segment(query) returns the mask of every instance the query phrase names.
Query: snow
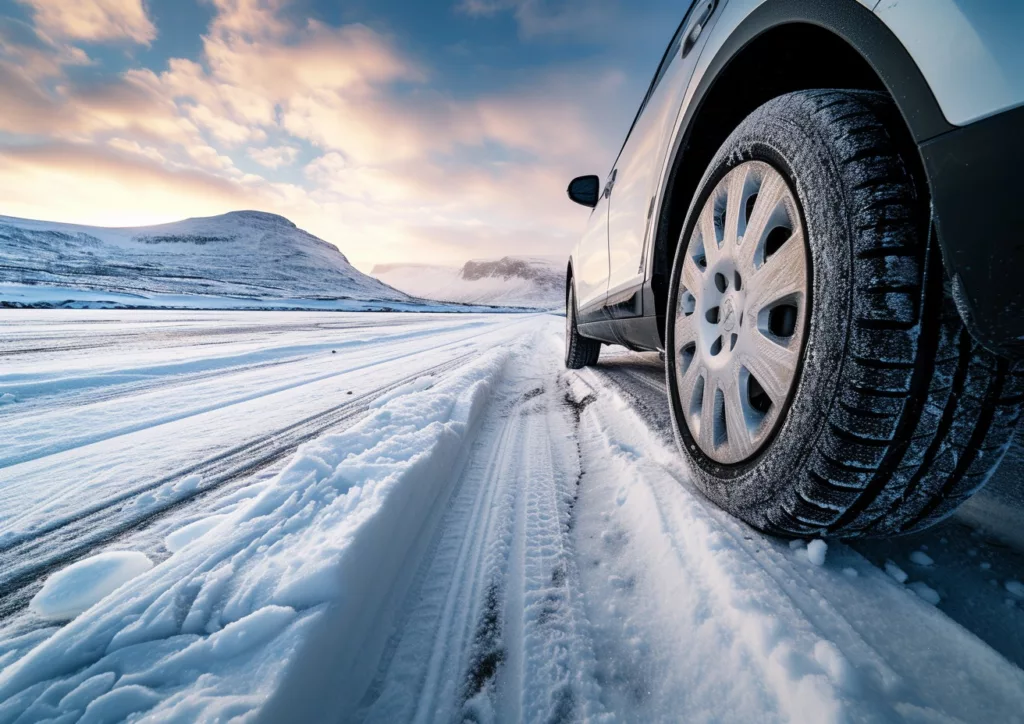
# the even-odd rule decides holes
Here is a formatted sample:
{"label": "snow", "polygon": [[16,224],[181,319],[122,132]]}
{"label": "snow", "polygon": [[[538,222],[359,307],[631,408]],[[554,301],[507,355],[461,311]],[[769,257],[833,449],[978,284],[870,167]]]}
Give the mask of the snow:
{"label": "snow", "polygon": [[899,583],[905,583],[909,578],[908,574],[893,562],[890,561],[885,563],[885,572],[892,578]]}
{"label": "snow", "polygon": [[392,286],[414,296],[441,301],[562,310],[565,302],[566,259],[561,257],[551,258],[527,257],[505,257],[498,260],[472,260],[461,267],[451,266],[415,264],[391,264],[377,265],[372,271],[373,275]]}
{"label": "snow", "polygon": [[0,282],[33,285],[63,286],[129,294],[198,295],[221,297],[285,299],[290,298],[332,299],[343,298],[367,301],[410,301],[408,296],[354,269],[337,248],[300,229],[282,216],[243,210],[209,218],[197,218],[157,226],[133,228],[106,228],[81,226],[0,216]]}
{"label": "snow", "polygon": [[827,545],[824,540],[817,539],[811,541],[807,546],[807,557],[810,562],[817,566],[822,566],[825,562],[827,549]]}
{"label": "snow", "polygon": [[369,311],[489,311],[482,306],[431,303],[409,295],[355,269],[336,247],[302,230],[283,217],[255,211],[238,211],[214,217],[196,218],[150,227],[126,228],[91,227],[0,216],[0,307],[128,309],[138,308]]}
{"label": "snow", "polygon": [[58,621],[71,619],[80,614],[126,583],[152,568],[153,564],[145,554],[132,551],[112,551],[85,558],[51,575],[29,604],[33,612],[46,619]]}
{"label": "snow", "polygon": [[176,530],[165,537],[165,547],[172,553],[180,550],[192,542],[200,538],[219,525],[228,515],[212,515],[195,521]]}
{"label": "snow", "polygon": [[[570,373],[561,364],[562,320],[550,315],[452,315],[21,311],[3,338],[0,389],[17,388],[21,402],[0,412],[4,462],[0,474],[0,690],[0,721],[226,720],[299,721],[1015,721],[1024,707],[1024,654],[1013,647],[1021,608],[1004,604],[1021,558],[954,520],[933,535],[865,546],[818,540],[792,543],[761,535],[711,505],[694,489],[665,424],[663,374],[656,358],[607,348],[599,367]],[[117,545],[156,562],[62,626],[48,624],[22,603],[47,567],[109,554]],[[924,548],[941,551],[941,566],[920,563]]]}
{"label": "snow", "polygon": [[916,594],[923,600],[933,605],[938,605],[941,600],[939,593],[922,581],[916,581],[909,584],[908,588]]}

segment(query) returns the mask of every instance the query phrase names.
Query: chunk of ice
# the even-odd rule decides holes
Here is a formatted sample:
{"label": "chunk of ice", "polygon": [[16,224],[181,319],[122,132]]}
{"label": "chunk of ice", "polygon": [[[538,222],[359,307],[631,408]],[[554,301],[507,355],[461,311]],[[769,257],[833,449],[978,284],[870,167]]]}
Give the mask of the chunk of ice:
{"label": "chunk of ice", "polygon": [[153,564],[147,556],[142,553],[133,551],[111,551],[98,554],[79,561],[51,575],[30,602],[30,609],[42,618],[58,621],[69,620],[86,610],[125,583],[152,568]]}
{"label": "chunk of ice", "polygon": [[825,563],[827,548],[827,544],[822,539],[816,539],[807,544],[807,557],[810,562],[817,566],[821,566]]}
{"label": "chunk of ice", "polygon": [[933,566],[934,560],[927,554],[922,551],[915,551],[910,554],[910,559],[914,564],[925,567]]}
{"label": "chunk of ice", "polygon": [[906,582],[908,578],[908,574],[904,571],[901,568],[891,561],[887,561],[885,565],[885,571],[888,575],[901,584]]}

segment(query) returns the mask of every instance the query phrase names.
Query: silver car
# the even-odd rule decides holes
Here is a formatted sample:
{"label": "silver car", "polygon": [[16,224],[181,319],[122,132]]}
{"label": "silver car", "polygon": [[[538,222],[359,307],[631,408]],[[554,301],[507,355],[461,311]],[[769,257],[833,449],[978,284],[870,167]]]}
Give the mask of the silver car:
{"label": "silver car", "polygon": [[1024,2],[990,0],[701,0],[689,4],[609,175],[577,177],[569,186],[569,197],[594,211],[567,265],[566,366],[577,368],[597,363],[603,342],[663,352],[675,436],[698,486],[711,500],[763,531],[788,536],[885,536],[918,530],[944,518],[987,481],[1012,441],[1024,393],[1024,286],[1018,279],[1024,252],[1018,205],[1024,201],[1024,43]]}

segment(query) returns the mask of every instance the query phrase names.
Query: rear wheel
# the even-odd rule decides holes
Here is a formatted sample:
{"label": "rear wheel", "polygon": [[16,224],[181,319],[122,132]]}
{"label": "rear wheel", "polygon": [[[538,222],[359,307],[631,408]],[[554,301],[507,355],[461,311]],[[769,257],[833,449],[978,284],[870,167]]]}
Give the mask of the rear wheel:
{"label": "rear wheel", "polygon": [[741,124],[719,151],[703,179],[687,219],[674,264],[666,332],[669,395],[678,441],[692,465],[695,482],[713,501],[764,531],[786,535],[882,536],[918,530],[942,519],[986,481],[1012,440],[1024,387],[1018,367],[980,348],[965,330],[946,287],[937,248],[928,235],[928,210],[883,122],[892,109],[881,94],[824,90],[790,94],[768,102]]}
{"label": "rear wheel", "polygon": [[596,364],[601,350],[601,342],[583,337],[579,333],[577,326],[577,315],[574,285],[570,279],[566,305],[565,348],[565,364],[568,369],[579,369]]}

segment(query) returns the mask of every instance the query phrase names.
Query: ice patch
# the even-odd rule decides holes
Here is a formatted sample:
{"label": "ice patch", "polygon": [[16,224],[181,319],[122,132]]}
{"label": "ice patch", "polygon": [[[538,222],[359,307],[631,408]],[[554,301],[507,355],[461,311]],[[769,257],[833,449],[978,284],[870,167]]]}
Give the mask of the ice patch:
{"label": "ice patch", "polygon": [[1016,597],[1024,599],[1024,584],[1016,580],[1009,580],[1004,584],[1007,591]]}
{"label": "ice patch", "polygon": [[198,539],[217,526],[222,521],[228,517],[225,513],[206,517],[184,526],[167,535],[164,540],[165,547],[172,553],[177,552],[193,541]]}
{"label": "ice patch", "polygon": [[92,606],[126,582],[151,569],[154,565],[146,555],[132,551],[112,551],[95,555],[77,562],[51,575],[32,599],[30,609],[38,615],[48,620],[60,621],[72,619]]}
{"label": "ice patch", "polygon": [[827,544],[822,539],[816,539],[807,544],[807,557],[810,562],[817,566],[821,566],[825,564],[827,549]]}
{"label": "ice patch", "polygon": [[15,395],[8,393],[0,394],[0,406],[2,406],[16,403],[18,401]]}

